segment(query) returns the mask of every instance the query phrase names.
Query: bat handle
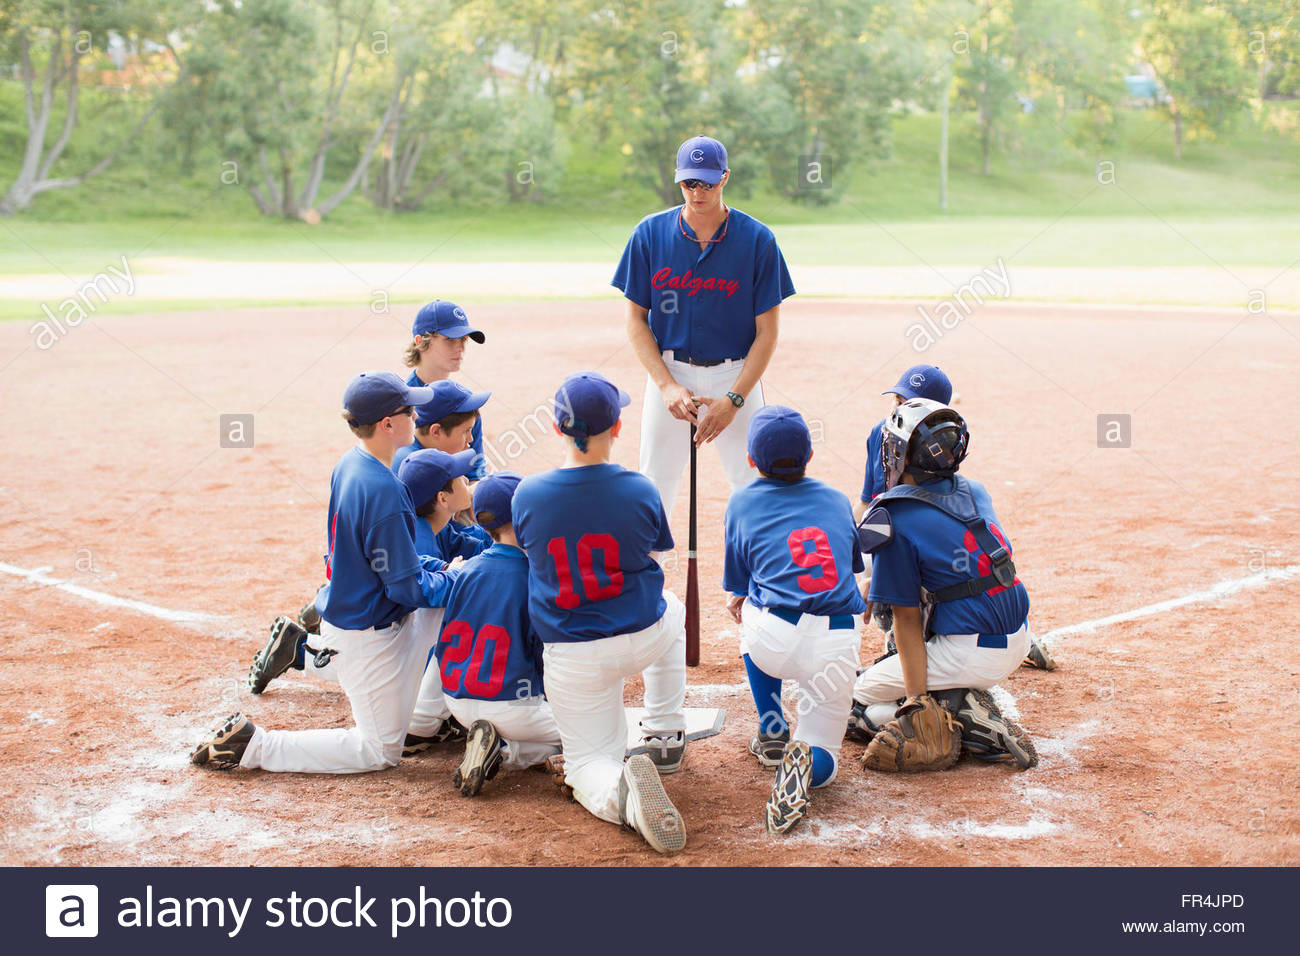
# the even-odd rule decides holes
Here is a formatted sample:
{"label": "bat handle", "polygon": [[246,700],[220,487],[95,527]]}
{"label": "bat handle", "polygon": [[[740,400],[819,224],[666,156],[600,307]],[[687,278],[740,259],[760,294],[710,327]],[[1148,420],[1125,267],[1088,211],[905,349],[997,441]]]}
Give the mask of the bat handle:
{"label": "bat handle", "polygon": [[696,426],[692,424],[690,430],[689,521],[687,574],[685,604],[685,623],[686,637],[685,658],[687,666],[694,667],[699,665],[699,602],[696,548],[697,544],[696,459]]}

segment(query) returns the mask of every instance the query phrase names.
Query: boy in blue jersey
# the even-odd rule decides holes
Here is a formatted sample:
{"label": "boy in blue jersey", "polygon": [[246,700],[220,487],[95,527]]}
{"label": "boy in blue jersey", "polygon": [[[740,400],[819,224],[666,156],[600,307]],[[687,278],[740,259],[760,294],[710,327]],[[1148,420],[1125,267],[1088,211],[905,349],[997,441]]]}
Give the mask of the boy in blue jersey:
{"label": "boy in blue jersey", "polygon": [[381,769],[398,763],[425,664],[437,634],[417,635],[409,623],[413,608],[443,606],[457,572],[432,559],[421,560],[414,546],[415,518],[408,493],[390,469],[393,453],[412,439],[414,406],[430,399],[429,389],[408,387],[392,372],[369,372],[354,377],[343,394],[344,418],[359,441],[342,457],[332,473],[326,527],[328,545],[327,584],[317,596],[322,646],[334,653],[339,681],[352,706],[353,728],[271,732],[255,726],[242,714],[232,715],[215,734],[192,752],[191,762],[226,769],[237,766],[278,771],[349,773]]}
{"label": "boy in blue jersey", "polygon": [[491,534],[493,545],[466,565],[451,590],[436,651],[441,683],[452,716],[469,729],[464,758],[452,776],[453,785],[465,796],[473,796],[502,769],[521,769],[541,764],[561,751],[561,736],[543,692],[541,643],[529,617],[529,565],[513,531],[512,500],[522,477],[512,471],[491,474],[474,488],[473,507],[477,522]]}
{"label": "boy in blue jersey", "polygon": [[[946,405],[950,402],[953,392],[951,381],[943,371],[934,365],[914,365],[903,372],[895,386],[880,394],[893,396],[891,410],[909,399],[924,398]],[[883,431],[886,419],[882,418],[872,428],[867,438],[863,488],[859,500],[854,506],[853,513],[855,522],[859,522],[869,509],[872,500],[887,489],[880,452]]]}
{"label": "boy in blue jersey", "polygon": [[[491,537],[480,528],[451,521],[451,516],[470,506],[470,492],[466,476],[472,474],[480,459],[470,448],[451,455],[430,447],[408,455],[406,460],[420,456],[425,464],[404,477],[399,466],[392,469],[403,481],[416,508],[415,541],[417,554],[448,562],[477,555],[491,544]],[[319,633],[319,623],[313,631],[303,626],[306,607],[296,623],[283,616],[275,618],[267,644],[254,657],[248,679],[252,694],[261,694],[272,680],[290,669],[299,670],[329,682],[338,682],[338,674],[332,656],[314,645],[312,634]],[[451,737],[433,729],[428,719],[416,719],[413,725],[425,729],[433,740],[418,740],[403,751],[406,756],[447,739],[463,739],[463,728],[452,727]],[[431,702],[433,709],[427,717],[442,719],[447,716],[439,699]],[[457,510],[446,511],[453,504]],[[398,453],[411,449],[407,445]],[[314,613],[314,603],[308,607]]]}
{"label": "boy in blue jersey", "polygon": [[[658,778],[680,768],[685,748],[685,608],[663,585],[663,572],[651,553],[671,550],[673,542],[659,493],[645,476],[611,463],[612,445],[621,430],[620,412],[630,397],[597,372],[569,375],[556,394],[556,432],[565,437],[565,463],[558,469],[523,479],[512,501],[515,534],[529,561],[530,618],[543,643],[547,694],[563,741],[565,780],[580,803],[600,819],[633,827],[660,853],[674,853],[685,845],[685,825]],[[624,678],[639,673],[644,676],[646,716],[640,725],[648,752],[625,760],[627,728],[623,700]]]}
{"label": "boy in blue jersey", "polygon": [[[412,370],[406,384],[415,387],[435,384],[460,371],[467,341],[472,340],[479,344],[486,342],[484,333],[470,326],[465,311],[458,305],[442,300],[434,300],[421,307],[413,322],[412,340],[405,349],[404,364]],[[475,419],[471,429],[470,445],[481,457],[484,453],[481,419]],[[460,451],[460,447],[441,450]],[[483,475],[477,472],[474,481]]]}
{"label": "boy in blue jersey", "polygon": [[[474,392],[455,382],[443,380],[431,386],[433,396],[430,401],[416,409],[416,426],[414,440],[394,455],[393,469],[396,474],[406,456],[421,449],[430,448],[453,454],[473,448],[472,439],[473,430],[480,420],[480,410],[490,397],[491,392]],[[480,450],[476,451],[475,469],[469,475],[469,481],[477,481],[485,471],[486,460]]]}
{"label": "boy in blue jersey", "polygon": [[[858,664],[857,616],[866,609],[853,575],[864,569],[849,501],[842,493],[804,474],[812,453],[810,432],[798,411],[771,404],[755,413],[748,430],[748,455],[761,477],[732,495],[724,520],[724,588],[732,595],[728,609],[740,625],[741,650],[759,717],[759,730],[749,747],[761,765],[779,770],[765,813],[768,832],[785,833],[802,818],[812,789],[828,785],[837,775],[837,757],[844,735],[843,709],[850,706]],[[798,720],[793,739],[781,703],[781,679],[796,680],[799,691]]]}
{"label": "boy in blue jersey", "polygon": [[[920,364],[913,366],[903,372],[895,386],[882,394],[893,396],[893,409],[910,399],[922,398],[947,406],[955,392],[949,377],[937,366]],[[873,425],[866,442],[866,457],[863,488],[859,500],[854,506],[854,521],[860,522],[870,508],[872,500],[887,490],[881,452],[882,440],[886,418]],[[1041,639],[1034,635],[1027,654],[1022,663],[1026,666],[1047,670],[1055,670],[1055,660]],[[873,607],[875,621],[886,633],[886,649],[892,653],[892,622],[886,607]],[[864,580],[860,590],[865,599],[868,595],[870,581]]]}
{"label": "boy in blue jersey", "polygon": [[[462,528],[451,520],[453,515],[470,507],[471,495],[466,476],[472,469],[477,456],[470,448],[453,455],[434,449],[422,449],[411,454],[402,462],[398,474],[415,507],[415,540],[417,553],[446,563],[473,557],[490,547],[491,539],[481,528]],[[465,727],[453,718],[443,695],[441,682],[431,648],[403,747],[403,756],[411,756],[439,743],[458,742],[465,739]],[[412,614],[412,627],[422,640],[430,633],[435,644],[444,619],[444,608],[417,608]]]}
{"label": "boy in blue jersey", "polygon": [[1017,669],[1032,641],[1028,624],[1029,598],[1012,562],[1010,542],[1000,526],[987,491],[980,483],[956,475],[969,441],[966,423],[954,409],[927,399],[911,399],[898,406],[886,421],[881,455],[888,487],[859,527],[860,544],[873,563],[869,600],[891,606],[897,654],[884,658],[857,677],[849,726],[873,740],[868,749],[868,767],[898,770],[892,761],[872,762],[872,750],[886,725],[897,726],[891,718],[929,694],[953,711],[962,725],[962,745],[970,752],[989,757],[1010,757],[1023,770],[1038,762],[1032,743],[1016,725],[1004,719],[986,690]]}
{"label": "boy in blue jersey", "polygon": [[702,135],[683,141],[677,152],[675,181],[681,186],[682,204],[646,217],[634,228],[611,282],[624,295],[626,332],[647,375],[641,430],[639,469],[659,488],[666,514],[671,515],[690,451],[690,425],[697,424],[696,445],[715,442],[732,492],[757,477],[746,458],[746,430],[751,414],[764,403],[761,379],[777,347],[781,303],[796,292],[772,229],[722,200],[731,175],[726,148],[718,140]]}

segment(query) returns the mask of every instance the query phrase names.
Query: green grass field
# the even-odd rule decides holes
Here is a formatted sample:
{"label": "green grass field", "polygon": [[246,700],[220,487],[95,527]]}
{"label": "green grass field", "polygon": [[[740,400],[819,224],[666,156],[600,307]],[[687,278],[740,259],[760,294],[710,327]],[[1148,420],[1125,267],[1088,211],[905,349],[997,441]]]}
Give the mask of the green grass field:
{"label": "green grass field", "polygon": [[[905,117],[895,125],[892,156],[840,172],[851,180],[840,202],[822,206],[798,204],[759,189],[731,202],[771,223],[792,263],[846,265],[988,264],[999,256],[1016,265],[1117,267],[1226,265],[1286,268],[1300,256],[1300,145],[1253,124],[1215,142],[1190,142],[1182,162],[1174,162],[1168,123],[1153,113],[1126,114],[1117,147],[1075,150],[1045,118],[1021,117],[1015,143],[996,159],[992,176],[980,176],[971,116],[956,116],[953,128],[949,210],[937,209],[937,118],[927,115]],[[227,261],[455,262],[460,261],[594,261],[615,263],[635,219],[660,207],[653,195],[625,179],[617,151],[585,152],[544,202],[500,206],[448,205],[408,214],[382,213],[357,194],[320,226],[260,218],[240,186],[217,186],[128,163],[84,187],[44,194],[30,212],[0,222],[0,275],[95,272],[118,259],[175,256]],[[1114,163],[1114,184],[1099,183],[1097,163]],[[28,314],[26,306],[11,302],[0,315]],[[1271,108],[1300,112],[1300,103]]]}

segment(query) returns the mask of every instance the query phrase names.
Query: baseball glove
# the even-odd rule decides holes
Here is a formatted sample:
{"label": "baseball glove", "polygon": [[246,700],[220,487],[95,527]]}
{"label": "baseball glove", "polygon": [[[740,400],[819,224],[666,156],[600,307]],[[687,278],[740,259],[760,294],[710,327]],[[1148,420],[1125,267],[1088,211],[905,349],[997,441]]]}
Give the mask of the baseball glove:
{"label": "baseball glove", "polygon": [[864,768],[887,772],[916,772],[948,769],[956,763],[961,751],[961,729],[950,712],[927,693],[906,700],[895,713],[895,718],[886,724],[867,747],[862,760]]}
{"label": "baseball glove", "polygon": [[302,607],[297,616],[297,623],[310,634],[319,636],[321,617],[315,606],[315,598]]}

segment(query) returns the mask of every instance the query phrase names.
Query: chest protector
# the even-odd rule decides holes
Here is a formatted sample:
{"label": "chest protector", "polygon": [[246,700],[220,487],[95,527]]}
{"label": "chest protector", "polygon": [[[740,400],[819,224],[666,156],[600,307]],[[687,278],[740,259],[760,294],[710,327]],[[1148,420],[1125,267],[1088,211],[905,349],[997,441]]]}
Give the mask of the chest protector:
{"label": "chest protector", "polygon": [[973,536],[978,546],[990,559],[990,573],[973,577],[968,580],[927,593],[933,602],[940,603],[977,596],[997,587],[1011,587],[1016,581],[1016,569],[1009,553],[989,528],[986,520],[979,514],[969,482],[960,475],[953,475],[953,489],[943,494],[921,486],[898,484],[874,499],[872,508],[863,519],[858,529],[860,549],[867,554],[876,551],[892,538],[893,531],[889,508],[890,503],[902,500],[918,501],[938,509],[963,525]]}

